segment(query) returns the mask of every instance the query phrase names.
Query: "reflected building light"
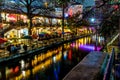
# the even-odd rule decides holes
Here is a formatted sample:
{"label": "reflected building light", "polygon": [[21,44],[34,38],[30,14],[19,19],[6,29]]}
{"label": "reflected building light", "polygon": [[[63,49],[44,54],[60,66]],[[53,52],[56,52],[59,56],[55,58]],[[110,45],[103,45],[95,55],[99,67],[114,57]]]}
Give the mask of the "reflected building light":
{"label": "reflected building light", "polygon": [[81,45],[84,45],[84,41],[82,37],[81,41]]}
{"label": "reflected building light", "polygon": [[87,38],[84,39],[84,44],[87,44]]}
{"label": "reflected building light", "polygon": [[56,56],[53,57],[53,61],[55,64],[56,60]]}
{"label": "reflected building light", "polygon": [[42,65],[42,68],[44,68],[44,65]]}
{"label": "reflected building light", "polygon": [[64,60],[68,59],[67,58],[67,51],[65,51],[64,54]]}
{"label": "reflected building light", "polygon": [[78,49],[79,44],[76,44],[75,48]]}
{"label": "reflected building light", "polygon": [[71,60],[72,58],[72,50],[70,49],[68,53],[68,59]]}
{"label": "reflected building light", "polygon": [[91,38],[89,36],[88,41],[89,39],[89,43],[91,43]]}
{"label": "reflected building light", "polygon": [[90,50],[94,50],[94,46],[86,45],[82,45],[78,47],[80,48]]}
{"label": "reflected building light", "polygon": [[58,67],[57,72],[59,73],[61,68],[60,67],[60,63],[58,63]]}
{"label": "reflected building light", "polygon": [[54,68],[54,75],[56,79],[57,80],[58,80],[58,74],[56,68]]}
{"label": "reflected building light", "polygon": [[36,54],[34,58],[37,59],[37,55]]}
{"label": "reflected building light", "polygon": [[[82,45],[78,47],[81,49],[89,50],[93,50],[91,51],[95,50],[95,46],[87,45]],[[101,47],[98,47],[97,45],[97,51],[100,51]]]}
{"label": "reflected building light", "polygon": [[21,60],[21,68],[24,68],[25,67],[25,63],[24,60]]}
{"label": "reflected building light", "polygon": [[77,43],[72,43],[71,46],[74,47],[75,47],[75,44]]}
{"label": "reflected building light", "polygon": [[14,70],[15,73],[19,71],[19,66],[16,66]]}
{"label": "reflected building light", "polygon": [[8,75],[13,72],[13,68],[10,68],[10,70],[7,66],[5,70],[7,71],[5,72],[7,76]]}
{"label": "reflected building light", "polygon": [[22,71],[22,74],[25,78],[26,74],[25,71]]}

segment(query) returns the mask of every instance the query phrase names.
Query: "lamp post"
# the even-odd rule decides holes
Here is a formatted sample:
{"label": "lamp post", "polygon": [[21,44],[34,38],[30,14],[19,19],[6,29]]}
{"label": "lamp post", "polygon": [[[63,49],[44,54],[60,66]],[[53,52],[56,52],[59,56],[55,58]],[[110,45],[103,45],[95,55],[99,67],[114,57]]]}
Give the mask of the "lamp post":
{"label": "lamp post", "polygon": [[120,3],[118,3],[119,15],[119,43],[120,41]]}
{"label": "lamp post", "polygon": [[97,23],[95,18],[91,18],[90,21],[91,22],[95,25],[95,31],[96,29],[95,34],[95,49],[93,50],[97,51],[98,41],[98,37],[97,39],[98,35],[97,37],[98,33],[97,31],[99,27]]}
{"label": "lamp post", "polygon": [[64,16],[65,11],[64,10],[67,5],[68,2],[70,2],[70,0],[55,0],[59,3],[56,4],[59,4],[62,8],[62,37],[64,41],[64,20],[65,14]]}
{"label": "lamp post", "polygon": [[62,4],[62,38],[64,41],[64,4]]}

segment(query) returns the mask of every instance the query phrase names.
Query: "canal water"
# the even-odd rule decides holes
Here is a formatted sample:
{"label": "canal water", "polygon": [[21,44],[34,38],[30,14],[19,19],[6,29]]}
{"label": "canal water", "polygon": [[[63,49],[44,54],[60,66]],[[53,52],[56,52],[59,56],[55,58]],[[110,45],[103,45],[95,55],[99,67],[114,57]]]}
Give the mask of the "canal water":
{"label": "canal water", "polygon": [[52,48],[54,49],[45,50],[42,52],[41,52],[38,54],[31,57],[29,57],[29,56],[18,61],[12,61],[4,65],[0,64],[0,80],[62,80],[68,72],[84,58],[90,51],[99,50],[102,48],[103,40],[100,36],[97,40],[98,42],[96,47],[95,44],[95,40],[96,42],[95,36],[90,36],[92,37],[86,37],[79,39],[75,41],[66,43],[57,47]]}

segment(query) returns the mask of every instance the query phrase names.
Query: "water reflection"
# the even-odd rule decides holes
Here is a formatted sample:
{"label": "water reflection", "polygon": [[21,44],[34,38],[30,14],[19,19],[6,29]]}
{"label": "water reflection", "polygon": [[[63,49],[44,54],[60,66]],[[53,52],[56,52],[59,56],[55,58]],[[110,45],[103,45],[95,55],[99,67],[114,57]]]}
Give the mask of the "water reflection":
{"label": "water reflection", "polygon": [[[30,57],[25,56],[27,57],[24,59],[22,59],[18,62],[14,63],[10,62],[11,63],[4,66],[0,67],[0,80],[61,80],[69,71],[85,57],[90,51],[94,50],[94,42],[91,37],[85,37],[87,38],[82,38],[73,42],[69,43],[67,43],[58,47],[46,51]],[[97,46],[97,50],[100,50],[101,47],[100,44]],[[99,41],[98,43],[100,43]]]}

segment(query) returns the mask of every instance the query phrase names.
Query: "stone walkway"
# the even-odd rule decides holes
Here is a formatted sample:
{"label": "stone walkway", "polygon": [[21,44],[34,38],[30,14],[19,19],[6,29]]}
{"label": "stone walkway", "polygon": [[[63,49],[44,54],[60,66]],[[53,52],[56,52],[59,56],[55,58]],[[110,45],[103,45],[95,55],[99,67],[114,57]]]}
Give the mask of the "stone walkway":
{"label": "stone walkway", "polygon": [[108,54],[109,53],[105,53],[97,51],[92,51],[94,52],[91,52],[77,65],[67,74],[63,80],[101,80],[101,75],[103,75],[105,64],[106,62],[107,64]]}

